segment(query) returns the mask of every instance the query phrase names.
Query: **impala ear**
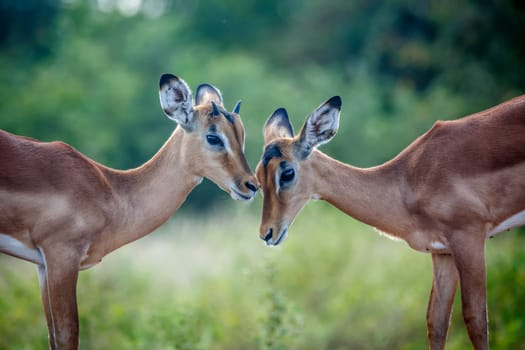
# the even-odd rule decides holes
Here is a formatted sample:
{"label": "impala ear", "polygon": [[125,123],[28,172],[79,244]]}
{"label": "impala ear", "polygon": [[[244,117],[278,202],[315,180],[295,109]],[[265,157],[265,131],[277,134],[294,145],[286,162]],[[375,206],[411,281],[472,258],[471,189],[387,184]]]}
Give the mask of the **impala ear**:
{"label": "impala ear", "polygon": [[264,140],[266,144],[277,138],[288,137],[293,137],[294,135],[293,127],[290,123],[287,112],[284,108],[279,108],[270,115],[263,128]]}
{"label": "impala ear", "polygon": [[191,90],[185,81],[172,74],[163,74],[160,79],[159,86],[159,91],[160,103],[163,110],[167,117],[173,120],[186,129],[189,128],[193,120],[193,107]]}
{"label": "impala ear", "polygon": [[219,90],[210,84],[206,83],[199,85],[196,91],[195,104],[197,105],[206,104],[214,101],[217,105],[223,105],[223,101],[222,96]]}
{"label": "impala ear", "polygon": [[310,115],[306,120],[302,128],[298,139],[295,144],[295,149],[297,156],[301,159],[307,158],[316,147],[329,141],[336,134],[339,124],[339,119],[342,102],[340,96],[334,96],[321,105],[315,110]]}

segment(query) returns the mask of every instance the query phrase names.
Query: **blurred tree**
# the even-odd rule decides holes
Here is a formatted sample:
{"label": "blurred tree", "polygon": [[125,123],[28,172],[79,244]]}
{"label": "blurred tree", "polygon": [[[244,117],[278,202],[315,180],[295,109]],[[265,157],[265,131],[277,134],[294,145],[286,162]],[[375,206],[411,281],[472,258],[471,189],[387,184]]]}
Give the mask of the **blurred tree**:
{"label": "blurred tree", "polygon": [[[310,62],[352,67],[364,59],[375,73],[388,79],[402,79],[413,83],[418,90],[422,91],[430,85],[434,79],[444,75],[448,83],[459,89],[469,89],[464,84],[470,80],[461,73],[466,66],[474,66],[476,70],[487,70],[489,74],[511,86],[520,88],[525,85],[525,74],[516,74],[514,67],[519,66],[519,73],[523,73],[523,65],[516,64],[525,56],[525,45],[521,39],[525,36],[525,7],[518,1],[469,1],[456,4],[444,2],[400,0],[393,2],[369,1],[348,2],[343,0],[331,2],[329,7],[321,0],[308,2],[291,1],[265,4],[265,11],[261,11],[261,5],[255,1],[244,2],[242,6],[221,2],[200,2],[191,14],[195,17],[189,23],[202,39],[217,43],[219,48],[235,46],[246,47],[279,60],[281,64],[295,66],[299,63]],[[446,72],[454,72],[453,77]]]}
{"label": "blurred tree", "polygon": [[17,51],[23,49],[26,54],[31,54],[32,58],[36,59],[50,54],[58,37],[54,25],[61,10],[59,0],[47,0],[43,1],[35,0],[26,0],[22,1],[14,0],[0,0],[0,34],[0,46],[3,50],[8,49]]}
{"label": "blurred tree", "polygon": [[235,0],[213,0],[209,1],[197,1],[189,7],[186,3],[172,6],[172,13],[184,13],[191,18],[186,23],[185,30],[191,32],[198,41],[205,41],[208,45],[212,45],[219,50],[236,49],[240,48],[248,50],[254,50],[261,54],[274,37],[278,36],[286,22],[291,10],[290,2],[286,1],[272,0],[265,1],[261,0],[248,0],[239,2]]}

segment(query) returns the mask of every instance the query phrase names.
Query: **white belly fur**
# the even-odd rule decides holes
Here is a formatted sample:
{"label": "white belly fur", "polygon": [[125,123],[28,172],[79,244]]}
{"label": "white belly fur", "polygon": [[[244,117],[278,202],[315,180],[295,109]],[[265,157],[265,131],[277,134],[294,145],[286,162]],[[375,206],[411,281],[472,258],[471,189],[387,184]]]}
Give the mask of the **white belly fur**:
{"label": "white belly fur", "polygon": [[37,249],[33,249],[28,247],[19,241],[7,235],[0,233],[0,251],[7,254],[42,265],[44,261],[41,254]]}
{"label": "white belly fur", "polygon": [[487,233],[487,237],[492,237],[498,233],[517,227],[525,225],[525,210],[524,210],[508,218],[495,227]]}

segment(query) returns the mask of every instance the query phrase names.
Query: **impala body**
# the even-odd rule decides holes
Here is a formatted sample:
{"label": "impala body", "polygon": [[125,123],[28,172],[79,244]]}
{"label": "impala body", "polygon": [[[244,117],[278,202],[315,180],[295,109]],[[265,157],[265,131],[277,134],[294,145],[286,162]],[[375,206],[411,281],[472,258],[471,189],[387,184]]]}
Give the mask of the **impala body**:
{"label": "impala body", "polygon": [[68,145],[60,142],[46,143],[0,131],[0,252],[35,263],[38,267],[42,299],[48,324],[50,347],[54,349],[76,349],[78,345],[78,322],[76,292],[78,272],[99,262],[108,253],[151,232],[169,218],[184,201],[193,188],[205,177],[213,181],[235,199],[250,200],[259,188],[244,156],[244,129],[239,116],[239,103],[231,113],[224,110],[221,93],[208,83],[198,86],[194,103],[189,86],[176,76],[165,74],[160,79],[160,103],[167,117],[177,122],[178,126],[164,145],[153,158],[139,168],[123,171],[108,168],[86,157]]}
{"label": "impala body", "polygon": [[444,349],[455,291],[460,281],[464,320],[474,349],[488,349],[487,328],[485,258],[485,239],[498,233],[525,224],[525,96],[521,96],[482,112],[454,121],[438,122],[393,159],[377,167],[362,169],[341,163],[317,150],[317,146],[330,140],[338,129],[341,99],[335,96],[316,109],[306,120],[299,134],[295,136],[285,109],[278,109],[269,118],[264,127],[265,149],[256,171],[264,197],[260,236],[269,245],[277,245],[283,242],[288,233],[289,226],[308,200],[313,198],[325,200],[349,215],[390,235],[404,240],[415,250],[432,254],[433,266],[433,281],[427,313],[427,325],[430,349]]}

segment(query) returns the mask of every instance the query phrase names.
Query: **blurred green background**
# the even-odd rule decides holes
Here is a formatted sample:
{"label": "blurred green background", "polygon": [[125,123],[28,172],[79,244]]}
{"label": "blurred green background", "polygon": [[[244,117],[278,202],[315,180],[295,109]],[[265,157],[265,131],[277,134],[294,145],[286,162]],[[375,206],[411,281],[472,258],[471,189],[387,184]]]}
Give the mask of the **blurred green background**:
{"label": "blurred green background", "polygon": [[[452,119],[476,112],[525,92],[525,4],[521,1],[348,1],[248,0],[244,1],[92,0],[0,0],[0,129],[44,140],[63,140],[99,162],[120,169],[136,167],[151,157],[169,136],[175,125],[163,116],[158,101],[158,79],[162,73],[176,73],[194,88],[204,81],[221,88],[227,108],[242,98],[241,114],[247,131],[246,156],[254,168],[263,146],[261,128],[269,114],[278,107],[286,107],[297,131],[310,111],[332,95],[342,96],[343,108],[338,135],[321,149],[335,158],[365,168],[388,160],[439,119]],[[323,203],[312,203],[299,216],[284,247],[266,249],[257,237],[261,197],[248,205],[236,203],[207,180],[192,193],[181,210],[156,233],[112,254],[101,264],[81,274],[79,293],[82,349],[420,349],[426,347],[425,312],[431,277],[430,258],[384,238]],[[521,232],[498,236],[487,243],[490,332],[493,349],[525,349],[525,240]],[[45,349],[46,331],[34,266],[0,255],[0,349]],[[460,305],[456,303],[448,349],[466,349],[469,343],[461,320]]]}

